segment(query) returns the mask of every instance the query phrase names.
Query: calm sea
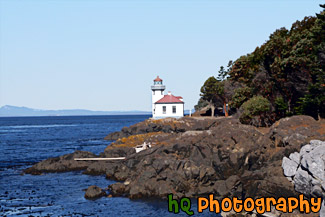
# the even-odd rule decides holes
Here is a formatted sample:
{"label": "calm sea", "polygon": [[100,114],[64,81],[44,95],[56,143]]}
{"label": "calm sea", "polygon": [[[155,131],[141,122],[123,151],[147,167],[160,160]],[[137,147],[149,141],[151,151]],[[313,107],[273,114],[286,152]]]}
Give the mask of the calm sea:
{"label": "calm sea", "polygon": [[[84,195],[84,189],[91,185],[95,185],[105,188],[115,181],[108,180],[103,176],[92,176],[84,175],[80,172],[56,173],[37,176],[27,175],[21,175],[22,171],[26,168],[42,160],[74,152],[76,150],[90,151],[97,154],[103,151],[110,142],[102,139],[109,133],[121,130],[122,127],[131,125],[144,120],[150,117],[145,115],[133,115],[129,116],[79,116],[45,117],[20,117],[0,118],[0,216],[7,216],[188,216],[184,213],[176,214],[168,212],[167,200],[131,200],[127,198],[110,198],[104,197],[97,200],[85,200]],[[208,212],[204,212],[198,216],[217,216]],[[194,200],[192,208],[197,215],[195,201]]]}

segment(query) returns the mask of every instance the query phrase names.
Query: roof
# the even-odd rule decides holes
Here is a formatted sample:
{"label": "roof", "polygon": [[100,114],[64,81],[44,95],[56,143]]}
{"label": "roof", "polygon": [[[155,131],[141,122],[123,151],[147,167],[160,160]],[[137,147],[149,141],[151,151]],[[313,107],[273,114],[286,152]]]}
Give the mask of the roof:
{"label": "roof", "polygon": [[158,75],[157,78],[153,81],[162,81],[161,77],[160,79]]}
{"label": "roof", "polygon": [[174,96],[179,99],[183,99],[183,97],[179,96]]}
{"label": "roof", "polygon": [[172,95],[164,95],[164,97],[156,102],[154,103],[157,104],[172,103],[185,103],[179,99],[179,98]]}

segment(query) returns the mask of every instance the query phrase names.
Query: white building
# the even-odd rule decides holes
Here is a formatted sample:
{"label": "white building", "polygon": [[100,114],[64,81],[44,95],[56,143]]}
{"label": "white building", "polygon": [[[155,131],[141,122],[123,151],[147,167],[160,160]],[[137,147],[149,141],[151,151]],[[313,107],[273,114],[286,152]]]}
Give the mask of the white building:
{"label": "white building", "polygon": [[154,80],[154,84],[155,85],[151,86],[152,94],[152,117],[155,119],[170,117],[179,118],[184,116],[184,105],[183,98],[179,96],[173,96],[169,91],[167,95],[164,95],[165,86],[163,85],[162,80],[157,76],[158,77]]}

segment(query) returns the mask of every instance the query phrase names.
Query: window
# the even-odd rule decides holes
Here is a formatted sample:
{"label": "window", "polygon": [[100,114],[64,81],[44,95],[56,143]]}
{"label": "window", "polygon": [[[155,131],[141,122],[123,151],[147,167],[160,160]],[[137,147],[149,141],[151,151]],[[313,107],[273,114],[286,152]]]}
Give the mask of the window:
{"label": "window", "polygon": [[172,106],[173,115],[174,114],[176,114],[176,106]]}
{"label": "window", "polygon": [[166,114],[166,106],[163,106],[163,114]]}

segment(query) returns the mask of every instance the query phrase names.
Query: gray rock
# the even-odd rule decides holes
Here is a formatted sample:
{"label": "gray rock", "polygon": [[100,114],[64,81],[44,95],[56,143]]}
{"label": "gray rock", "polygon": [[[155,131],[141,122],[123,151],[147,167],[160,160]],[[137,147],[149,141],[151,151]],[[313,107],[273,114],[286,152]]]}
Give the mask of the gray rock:
{"label": "gray rock", "polygon": [[295,190],[306,195],[307,196],[309,196],[311,192],[312,188],[311,180],[312,180],[311,176],[308,173],[308,172],[300,168],[298,168],[298,169],[295,176],[294,175]]}
{"label": "gray rock", "polygon": [[324,195],[324,194],[320,186],[318,185],[316,185],[312,187],[311,195],[314,197],[323,197]]}
{"label": "gray rock", "polygon": [[[286,178],[293,183],[297,192],[302,193],[307,196],[318,197],[325,197],[325,142],[318,140],[311,140],[310,143],[302,147],[300,151],[300,154],[296,152],[290,154],[289,159],[285,157],[283,158],[282,165],[284,172],[285,176],[292,175]],[[321,212],[320,210],[320,216],[325,217],[325,205],[323,201]],[[292,162],[299,164],[298,168],[292,176],[294,165]]]}
{"label": "gray rock", "polygon": [[301,161],[301,166],[310,173],[313,174],[311,175],[317,179],[324,180],[325,180],[325,167],[324,163],[325,157],[325,146],[317,146],[319,147],[315,147],[310,153],[304,155]]}
{"label": "gray rock", "polygon": [[325,201],[323,198],[322,206],[320,212],[320,217],[325,217]]}
{"label": "gray rock", "polygon": [[297,152],[293,152],[295,153],[291,153],[289,157],[292,161],[296,162],[299,166],[300,162],[300,154]]}
{"label": "gray rock", "polygon": [[308,153],[312,150],[312,146],[308,144],[304,146],[303,146],[300,151],[300,156],[304,156],[307,152]]}
{"label": "gray rock", "polygon": [[325,145],[325,142],[318,140],[311,140],[310,143],[311,146],[313,147],[322,146],[320,145]]}
{"label": "gray rock", "polygon": [[285,176],[290,177],[294,176],[296,173],[298,166],[298,165],[295,161],[288,159],[290,158],[284,157],[282,162],[282,166],[284,173]]}
{"label": "gray rock", "polygon": [[312,179],[312,185],[315,186],[316,185],[321,186],[321,181],[317,179]]}

